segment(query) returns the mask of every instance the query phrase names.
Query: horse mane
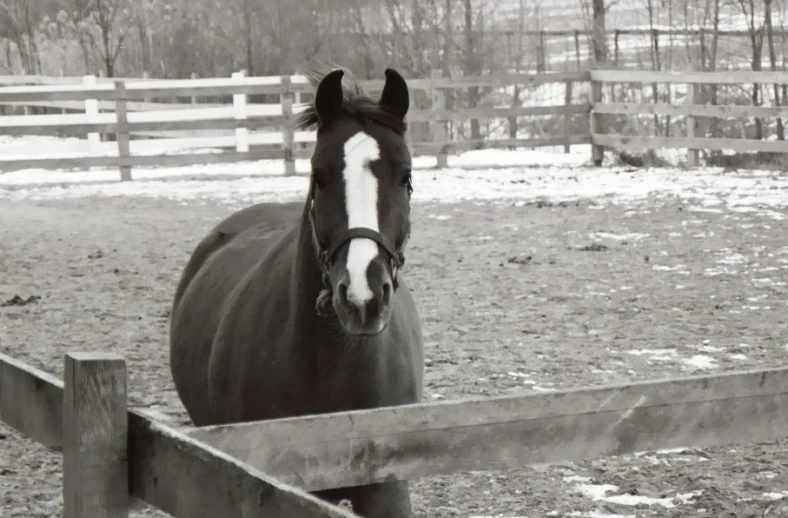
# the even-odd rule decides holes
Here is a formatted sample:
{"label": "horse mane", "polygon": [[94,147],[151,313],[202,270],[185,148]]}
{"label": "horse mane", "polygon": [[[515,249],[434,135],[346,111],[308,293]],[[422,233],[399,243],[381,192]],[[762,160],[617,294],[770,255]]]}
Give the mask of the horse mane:
{"label": "horse mane", "polygon": [[[389,128],[402,137],[407,129],[406,121],[385,109],[376,101],[365,94],[357,80],[351,76],[346,69],[342,79],[343,93],[343,111],[346,115],[364,125],[376,124]],[[296,129],[307,129],[316,125],[319,132],[321,127],[318,115],[313,102],[298,117],[296,123]],[[330,71],[324,72],[312,69],[304,73],[309,82],[316,90],[322,79]]]}

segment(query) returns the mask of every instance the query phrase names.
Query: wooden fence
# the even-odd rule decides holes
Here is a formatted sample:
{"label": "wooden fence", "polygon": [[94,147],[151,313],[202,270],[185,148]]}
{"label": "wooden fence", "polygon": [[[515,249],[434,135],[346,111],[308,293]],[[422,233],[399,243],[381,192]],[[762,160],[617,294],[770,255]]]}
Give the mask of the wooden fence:
{"label": "wooden fence", "polygon": [[573,461],[677,447],[698,447],[779,439],[788,436],[788,368],[636,383],[587,389],[397,406],[367,410],[178,430],[152,419],[142,410],[127,407],[125,362],[120,356],[108,354],[86,353],[66,355],[65,383],[0,353],[0,420],[32,439],[63,454],[65,517],[117,518],[128,515],[129,495],[176,516],[246,518],[274,516],[351,518],[356,514],[313,498],[308,491],[474,470],[515,469],[530,463]]}
{"label": "wooden fence", "polygon": [[[0,169],[119,167],[123,181],[130,179],[130,168],[134,166],[162,166],[272,159],[284,160],[287,174],[295,173],[294,159],[311,156],[312,132],[299,135],[293,131],[293,120],[302,107],[295,102],[295,96],[311,92],[311,88],[302,76],[264,77],[246,77],[241,73],[227,79],[207,79],[103,82],[92,85],[64,84],[0,88],[0,104],[28,104],[61,108],[77,108],[84,102],[85,114],[7,116],[0,119],[0,135],[60,134],[71,135],[88,135],[88,141],[97,149],[99,133],[117,134],[117,152],[107,156],[49,157],[0,160]],[[493,76],[445,78],[437,72],[428,77],[407,80],[412,92],[420,92],[431,101],[428,108],[409,110],[408,122],[426,122],[432,127],[430,140],[409,142],[416,153],[437,154],[439,166],[445,166],[448,153],[462,150],[509,147],[568,146],[591,142],[588,133],[572,133],[572,115],[588,116],[589,103],[572,103],[573,82],[588,82],[588,72],[544,74],[512,74]],[[562,103],[546,106],[480,107],[467,109],[446,109],[446,91],[474,87],[491,89],[517,85],[539,86],[548,83],[563,83],[565,94],[561,96]],[[453,140],[447,136],[445,121],[477,120],[558,115],[564,128],[560,135],[548,138],[528,138]],[[203,146],[211,149],[229,147],[235,150],[219,153],[198,153],[155,155],[135,155],[130,153],[129,136],[147,132],[163,133],[176,130],[235,130],[235,136],[224,140],[213,138],[205,139]],[[232,95],[233,105],[178,105],[192,110],[174,109],[155,112],[134,105],[133,100]],[[248,104],[247,96],[260,94],[277,95],[281,99],[279,105]],[[360,82],[371,95],[382,91],[383,80]],[[104,109],[111,102],[113,113],[100,113],[99,102]],[[270,130],[266,133],[250,134],[250,130]],[[271,130],[279,133],[272,137]]]}
{"label": "wooden fence", "polygon": [[[409,142],[415,153],[437,155],[439,167],[445,167],[449,153],[474,149],[561,146],[568,150],[571,145],[591,143],[593,163],[601,165],[605,148],[617,150],[679,148],[688,149],[687,166],[698,165],[698,149],[742,152],[788,152],[786,141],[698,136],[696,118],[727,118],[731,117],[770,118],[788,117],[788,106],[758,106],[735,104],[697,104],[699,85],[788,85],[788,72],[723,71],[719,72],[664,72],[617,70],[595,70],[588,72],[517,74],[473,77],[442,77],[439,71],[429,77],[408,80],[411,91],[428,100],[427,107],[414,107],[407,116],[410,123],[428,123],[430,130],[427,140]],[[119,168],[122,180],[130,180],[132,166],[172,166],[270,159],[284,160],[286,174],[295,174],[295,159],[310,157],[314,138],[313,132],[294,132],[292,123],[303,106],[295,98],[312,90],[303,76],[247,77],[240,73],[226,79],[159,80],[155,81],[98,81],[94,84],[56,84],[0,88],[0,104],[23,104],[73,109],[84,107],[84,113],[0,117],[0,135],[54,134],[87,135],[90,149],[112,146],[110,153],[63,157],[0,158],[0,171],[26,168],[81,169],[97,166]],[[449,91],[474,87],[490,90],[516,86],[536,87],[551,83],[563,84],[563,102],[542,106],[483,106],[455,109],[446,108]],[[559,133],[543,138],[492,138],[465,140],[449,138],[446,122],[510,119],[551,115],[562,120]],[[622,103],[604,99],[608,86],[624,83],[686,85],[683,103]],[[607,131],[609,117],[663,115],[683,119],[687,133],[679,136],[651,136],[615,134]],[[130,137],[140,135],[163,137],[174,131],[196,132],[206,130],[235,131],[227,137],[195,137],[165,140],[166,145],[203,148],[198,152],[171,154],[132,154],[133,147],[141,142]],[[232,96],[232,104],[194,104],[195,98],[209,96]],[[268,94],[279,98],[278,104],[248,103],[248,95]],[[382,91],[383,81],[362,81],[362,86],[373,95]],[[574,102],[579,90],[590,82],[589,102]],[[150,103],[151,99],[174,99],[184,97],[192,99],[192,103]],[[116,134],[116,143],[99,142],[99,134]],[[578,115],[588,120],[578,133],[574,119]]]}
{"label": "wooden fence", "polygon": [[[599,166],[605,148],[630,151],[634,149],[657,150],[667,148],[688,149],[687,165],[691,167],[698,165],[698,150],[733,151],[742,153],[761,152],[788,153],[788,142],[781,140],[762,140],[743,138],[716,138],[697,135],[696,118],[722,118],[741,117],[757,119],[776,119],[788,117],[788,106],[760,106],[733,104],[722,105],[698,104],[699,85],[720,85],[757,87],[761,85],[788,85],[788,72],[759,71],[677,72],[613,70],[592,70],[591,74],[592,110],[590,119],[593,160]],[[651,136],[614,134],[604,131],[609,126],[603,119],[607,116],[634,116],[639,115],[664,115],[684,118],[686,134],[674,136]],[[685,85],[684,102],[675,104],[664,103],[627,103],[605,102],[603,98],[604,86],[623,83]]]}

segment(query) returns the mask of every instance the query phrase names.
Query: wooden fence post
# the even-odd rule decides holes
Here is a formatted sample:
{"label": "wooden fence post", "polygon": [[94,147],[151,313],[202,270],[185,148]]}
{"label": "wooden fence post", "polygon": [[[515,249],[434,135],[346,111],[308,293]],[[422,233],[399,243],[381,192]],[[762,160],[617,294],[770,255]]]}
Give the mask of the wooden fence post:
{"label": "wooden fence post", "polygon": [[[437,154],[437,168],[446,168],[448,165],[448,157],[446,151],[446,144],[448,140],[445,123],[443,120],[435,119],[432,124],[432,141],[440,144]],[[434,82],[431,86],[431,98],[433,110],[446,110],[444,94],[443,89],[436,88]],[[442,69],[433,69],[431,72],[431,77],[433,80],[443,77]]]}
{"label": "wooden fence post", "polygon": [[[60,76],[62,80],[65,76],[65,71],[64,67],[61,66],[60,71]],[[68,112],[67,111],[65,108],[62,108],[60,112],[64,115]]]}
{"label": "wooden fence post", "polygon": [[[247,96],[243,93],[239,94],[233,94],[233,103],[235,120],[243,120],[247,119]],[[236,147],[236,151],[241,152],[249,152],[249,137],[247,128],[235,128]],[[231,77],[239,83],[243,83],[247,71],[243,70],[242,71],[233,73]]]}
{"label": "wooden fence post", "polygon": [[[88,123],[93,123],[97,122],[99,110],[99,104],[97,99],[87,99],[85,102],[85,110],[86,118]],[[90,151],[96,152],[100,142],[100,135],[96,132],[90,132],[87,136]],[[83,78],[83,85],[89,88],[95,86],[97,82],[95,75],[85,75]]]}
{"label": "wooden fence post", "polygon": [[[148,81],[150,79],[150,75],[148,71],[143,71],[142,73],[142,77],[144,81]],[[143,102],[147,103],[151,102],[151,99],[147,97],[146,96],[143,100]]]}
{"label": "wooden fence post", "polygon": [[65,384],[63,406],[63,476],[64,518],[127,518],[129,506],[127,443],[128,428],[127,417],[127,384],[125,363],[122,357],[107,353],[70,353],[65,356]]}
{"label": "wooden fence post", "polygon": [[[191,103],[193,106],[197,104],[199,99],[197,95],[191,97]],[[196,72],[192,72],[190,76],[192,80],[194,80],[198,78],[198,74]]]}
{"label": "wooden fence post", "polygon": [[567,111],[564,117],[564,136],[565,140],[564,149],[565,153],[570,153],[571,149],[572,121],[572,113],[569,112],[569,107],[572,103],[572,99],[573,81],[565,81],[565,104]]}
{"label": "wooden fence post", "polygon": [[280,95],[280,101],[284,120],[283,124],[282,147],[284,154],[285,175],[293,175],[296,173],[293,149],[294,145],[293,108],[292,81],[290,75],[282,75],[280,79],[281,90]]}
{"label": "wooden fence post", "polygon": [[604,147],[594,143],[594,136],[603,132],[603,126],[601,122],[602,115],[594,113],[596,105],[602,102],[603,83],[591,78],[591,111],[589,114],[589,128],[591,136],[592,146],[592,162],[594,166],[601,167],[604,157]]}
{"label": "wooden fence post", "polygon": [[546,59],[545,38],[545,34],[543,30],[538,32],[537,47],[537,73],[544,73],[546,70]]}
{"label": "wooden fence post", "polygon": [[118,155],[122,162],[119,168],[120,169],[121,181],[131,181],[131,167],[130,163],[122,163],[130,158],[129,128],[128,123],[127,102],[128,96],[125,84],[121,81],[116,81],[115,86],[116,98],[115,102],[116,124],[116,137],[118,149]]}
{"label": "wooden fence post", "polygon": [[[695,117],[691,115],[687,115],[685,119],[686,121],[686,128],[687,138],[691,140],[695,138],[696,125],[696,121]],[[699,158],[699,150],[688,148],[687,159],[687,166],[691,168],[697,167]],[[695,105],[695,95],[696,89],[694,83],[688,83],[685,103],[690,106]]]}

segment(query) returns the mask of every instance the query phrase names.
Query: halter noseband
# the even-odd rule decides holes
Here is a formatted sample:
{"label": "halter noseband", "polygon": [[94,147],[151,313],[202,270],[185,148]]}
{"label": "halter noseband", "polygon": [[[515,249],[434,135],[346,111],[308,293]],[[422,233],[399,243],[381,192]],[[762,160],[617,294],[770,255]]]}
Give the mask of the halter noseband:
{"label": "halter noseband", "polygon": [[376,231],[365,227],[356,227],[347,229],[332,240],[328,247],[324,247],[318,239],[314,223],[315,195],[315,183],[312,179],[309,192],[310,196],[309,221],[312,233],[312,239],[321,269],[323,286],[327,290],[331,291],[329,275],[330,268],[337,251],[346,243],[355,238],[366,238],[375,242],[387,252],[391,263],[392,273],[392,286],[395,291],[398,287],[398,272],[405,263],[404,249],[404,242],[399,248],[395,248],[387,237]]}

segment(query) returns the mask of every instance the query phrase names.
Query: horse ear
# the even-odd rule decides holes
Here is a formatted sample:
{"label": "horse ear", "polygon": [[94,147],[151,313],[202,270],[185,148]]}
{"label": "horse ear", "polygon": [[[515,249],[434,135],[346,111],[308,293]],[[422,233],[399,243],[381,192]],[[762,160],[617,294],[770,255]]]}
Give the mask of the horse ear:
{"label": "horse ear", "polygon": [[341,111],[343,103],[342,79],[344,72],[341,68],[328,73],[319,84],[316,92],[314,101],[315,109],[321,124],[331,120],[337,116]]}
{"label": "horse ear", "polygon": [[403,77],[395,70],[388,67],[385,71],[386,81],[379,102],[380,106],[391,112],[401,118],[404,118],[409,108],[409,94],[408,87]]}

